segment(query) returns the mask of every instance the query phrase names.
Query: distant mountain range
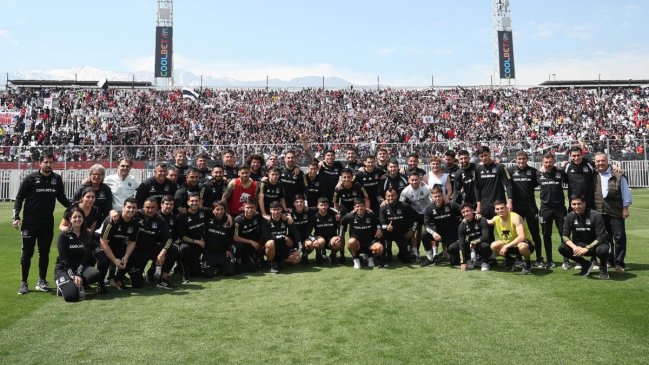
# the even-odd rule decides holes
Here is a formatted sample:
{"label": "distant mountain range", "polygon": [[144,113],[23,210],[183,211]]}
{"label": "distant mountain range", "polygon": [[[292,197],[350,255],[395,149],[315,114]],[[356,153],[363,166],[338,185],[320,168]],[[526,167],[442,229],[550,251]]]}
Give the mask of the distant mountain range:
{"label": "distant mountain range", "polygon": [[[22,71],[9,73],[9,80],[63,80],[96,81],[102,80],[115,81],[154,81],[153,72],[124,73],[102,70],[88,66],[76,67],[78,68]],[[174,77],[174,85],[179,86],[196,87],[201,86],[208,87],[230,87],[259,88],[268,86],[272,88],[289,88],[322,87],[323,83],[323,78],[316,76],[308,76],[287,80],[274,79],[253,81],[245,81],[228,78],[219,78],[211,76],[203,76],[201,82],[201,76],[186,70],[176,69]],[[336,77],[324,77],[324,86],[328,88],[346,88],[351,86],[352,82]]]}

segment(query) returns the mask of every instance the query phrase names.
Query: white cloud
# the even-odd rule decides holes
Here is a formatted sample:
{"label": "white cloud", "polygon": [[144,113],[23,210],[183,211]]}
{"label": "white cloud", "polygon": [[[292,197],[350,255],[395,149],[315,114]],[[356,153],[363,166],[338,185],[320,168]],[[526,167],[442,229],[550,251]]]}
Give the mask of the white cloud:
{"label": "white cloud", "polygon": [[4,29],[0,29],[0,38],[6,39],[9,38],[10,34],[9,30]]}
{"label": "white cloud", "polygon": [[581,40],[593,39],[595,28],[592,24],[568,24],[560,22],[549,21],[533,25],[535,30],[531,33],[537,37],[543,39],[547,39],[559,36],[565,38],[569,38]]}

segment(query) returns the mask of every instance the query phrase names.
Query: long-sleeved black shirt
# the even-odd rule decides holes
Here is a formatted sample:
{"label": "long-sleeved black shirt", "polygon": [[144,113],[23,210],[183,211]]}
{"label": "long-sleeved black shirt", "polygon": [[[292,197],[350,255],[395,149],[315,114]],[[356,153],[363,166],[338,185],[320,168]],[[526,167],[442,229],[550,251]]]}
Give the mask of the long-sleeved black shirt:
{"label": "long-sleeved black shirt", "polygon": [[320,236],[326,239],[327,241],[338,234],[338,225],[339,223],[336,219],[336,215],[333,211],[329,210],[324,216],[317,212],[311,217],[311,224],[313,228],[313,236]]}
{"label": "long-sleeved black shirt", "polygon": [[137,237],[135,250],[143,252],[158,250],[163,249],[167,249],[171,246],[172,242],[167,224],[164,218],[157,214],[151,217],[139,213],[138,218],[139,228]]}
{"label": "long-sleeved black shirt", "polygon": [[174,201],[174,207],[176,211],[180,208],[187,208],[188,197],[190,193],[200,193],[200,186],[198,185],[191,187],[186,184],[186,185],[180,188],[175,192]]}
{"label": "long-sleeved black shirt", "polygon": [[363,172],[356,172],[354,180],[355,181],[361,184],[361,185],[365,190],[370,200],[370,205],[373,211],[377,214],[379,209],[379,197],[383,190],[379,188],[382,181],[381,178],[384,174],[383,170],[375,167],[374,171],[370,172],[365,171]]}
{"label": "long-sleeved black shirt", "polygon": [[367,193],[359,182],[352,182],[352,186],[348,188],[342,187],[336,188],[333,196],[334,203],[339,205],[340,214],[343,215],[354,210],[354,203],[355,199],[359,198],[364,200],[369,197]]}
{"label": "long-sleeved black shirt", "polygon": [[136,240],[139,228],[139,225],[135,217],[126,223],[120,213],[120,216],[117,223],[113,223],[110,217],[108,217],[104,220],[102,229],[101,238],[107,240],[110,247],[113,251],[124,252],[129,242],[133,242]]}
{"label": "long-sleeved black shirt", "polygon": [[70,203],[66,196],[61,176],[53,172],[47,176],[42,175],[39,170],[26,176],[20,184],[14,205],[13,215],[13,219],[18,219],[24,202],[24,216],[21,223],[23,227],[51,226],[54,220],[53,215],[56,199],[64,206],[68,208]]}
{"label": "long-sleeved black shirt", "polygon": [[[295,197],[298,194],[304,194],[304,173],[298,166],[294,166],[294,168],[289,170],[285,165],[280,172],[280,180],[283,187],[283,191],[286,202],[286,206],[292,209]],[[297,174],[293,172],[297,170]]]}
{"label": "long-sleeved black shirt", "polygon": [[[410,229],[414,230],[418,225],[417,219],[419,214],[409,205],[403,202],[397,201],[393,205],[387,204],[381,206],[380,211],[379,218],[382,229],[386,231],[386,235],[390,237],[396,237],[403,236]],[[387,232],[386,229],[391,222],[392,226],[392,232]]]}
{"label": "long-sleeved black shirt", "polygon": [[582,162],[578,166],[571,162],[565,168],[565,172],[567,177],[568,187],[568,195],[569,197],[575,194],[584,198],[589,208],[595,208],[594,199],[594,182],[596,171],[593,165],[587,159],[582,159]]}
{"label": "long-sleeved black shirt", "polygon": [[483,217],[478,220],[474,219],[470,222],[464,221],[460,222],[458,229],[458,241],[461,250],[465,250],[472,242],[476,244],[482,242],[489,243],[490,240],[489,235],[489,229],[487,220]]}
{"label": "long-sleeved black shirt", "polygon": [[214,202],[221,200],[224,192],[227,186],[227,182],[223,179],[217,182],[215,179],[210,179],[200,186],[200,190],[199,194],[203,202],[203,206],[211,209]]}
{"label": "long-sleeved black shirt", "polygon": [[212,214],[210,210],[206,208],[199,208],[196,213],[186,212],[178,215],[178,233],[180,242],[192,244],[194,240],[203,240],[205,222]]}
{"label": "long-sleeved black shirt", "polygon": [[569,240],[578,245],[584,245],[592,247],[609,242],[609,237],[606,231],[603,219],[600,213],[593,209],[587,208],[582,215],[578,215],[573,211],[568,213],[565,218],[562,231],[562,240],[565,242]]}
{"label": "long-sleeved black shirt", "polygon": [[59,270],[66,271],[69,276],[80,276],[85,268],[89,266],[88,264],[91,260],[91,252],[79,237],[75,234],[70,232],[71,233],[60,233],[57,242],[58,256],[55,265],[55,270]]}
{"label": "long-sleeved black shirt", "polygon": [[177,243],[178,239],[179,239],[178,232],[177,215],[176,213],[164,214],[160,211],[159,214],[165,221],[169,230],[169,234],[170,238],[172,241],[172,243]]}
{"label": "long-sleeved black shirt", "polygon": [[466,203],[475,207],[477,200],[475,191],[476,171],[476,164],[470,163],[466,169],[461,168],[457,170],[454,177],[453,200],[461,204]]}
{"label": "long-sleeved black shirt", "polygon": [[264,218],[260,215],[256,214],[251,218],[246,218],[244,213],[240,213],[237,217],[234,218],[234,228],[236,235],[240,237],[258,242],[262,236],[261,226],[261,222]]}
{"label": "long-sleeved black shirt", "polygon": [[448,243],[455,242],[458,238],[458,227],[462,218],[458,204],[452,202],[448,204],[444,203],[440,208],[433,204],[426,208],[424,215],[424,226],[427,231],[432,231],[438,233],[442,238],[443,242]]}
{"label": "long-sleeved black shirt", "polygon": [[406,176],[405,176],[400,173],[396,173],[398,174],[392,177],[385,175],[384,178],[383,183],[381,187],[380,192],[379,202],[382,202],[384,200],[385,194],[388,190],[393,189],[397,190],[397,199],[400,197],[401,193],[409,184]]}
{"label": "long-sleeved black shirt", "polygon": [[284,220],[280,218],[279,220],[273,220],[272,218],[269,220],[263,219],[261,225],[263,238],[267,241],[272,240],[278,240],[286,237],[290,237],[296,245],[301,239],[298,231],[293,224],[289,224]]}
{"label": "long-sleeved black shirt", "polygon": [[342,162],[338,161],[334,161],[334,162],[331,166],[324,163],[320,168],[318,174],[320,178],[320,189],[319,193],[321,197],[327,197],[331,203],[333,196],[335,187],[338,183],[341,172],[343,168]]}

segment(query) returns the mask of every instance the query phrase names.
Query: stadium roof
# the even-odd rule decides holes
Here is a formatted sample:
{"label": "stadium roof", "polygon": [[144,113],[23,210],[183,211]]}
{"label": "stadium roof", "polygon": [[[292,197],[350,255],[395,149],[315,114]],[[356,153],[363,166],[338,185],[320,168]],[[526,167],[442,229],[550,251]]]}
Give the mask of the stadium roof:
{"label": "stadium roof", "polygon": [[[64,80],[7,80],[8,87],[33,88],[57,88],[55,87],[64,88],[80,88],[84,89],[93,88],[102,88],[98,85],[99,81],[86,81]],[[153,83],[146,81],[107,81],[108,87],[111,88],[153,88]]]}
{"label": "stadium roof", "polygon": [[626,88],[645,87],[649,87],[649,80],[636,80],[630,79],[628,80],[572,80],[550,81],[543,82],[538,86],[561,88],[575,87],[576,88]]}

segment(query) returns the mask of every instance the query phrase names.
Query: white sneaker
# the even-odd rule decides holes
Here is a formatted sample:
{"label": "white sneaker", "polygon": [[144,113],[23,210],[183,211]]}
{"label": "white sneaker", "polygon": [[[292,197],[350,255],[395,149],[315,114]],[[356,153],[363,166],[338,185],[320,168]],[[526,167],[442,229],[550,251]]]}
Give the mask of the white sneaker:
{"label": "white sneaker", "polygon": [[488,263],[484,262],[481,265],[481,271],[484,272],[489,271],[490,269],[490,265]]}
{"label": "white sneaker", "polygon": [[370,257],[367,259],[368,263],[368,267],[370,268],[374,268],[375,266],[374,258],[372,257]]}
{"label": "white sneaker", "polygon": [[564,262],[562,265],[562,269],[567,270],[571,268],[571,266],[569,262]]}
{"label": "white sneaker", "polygon": [[354,259],[353,260],[353,268],[356,269],[360,269],[361,267],[360,259],[356,258]]}
{"label": "white sneaker", "polygon": [[582,265],[580,264],[576,264],[574,267],[575,270],[580,270],[582,269]]}

